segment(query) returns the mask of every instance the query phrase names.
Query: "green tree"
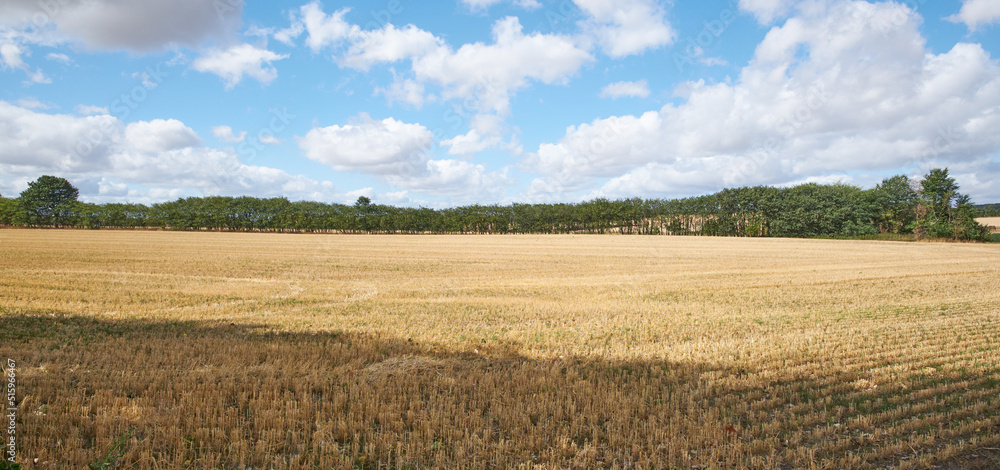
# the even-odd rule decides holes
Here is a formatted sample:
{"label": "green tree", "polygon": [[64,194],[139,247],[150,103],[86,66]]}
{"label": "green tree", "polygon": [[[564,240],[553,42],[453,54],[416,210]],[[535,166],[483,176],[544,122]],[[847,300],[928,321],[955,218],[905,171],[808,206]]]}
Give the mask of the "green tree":
{"label": "green tree", "polygon": [[65,225],[74,214],[79,193],[78,189],[65,179],[46,175],[40,177],[35,181],[29,183],[29,188],[20,193],[19,198],[29,224],[36,225]]}
{"label": "green tree", "polygon": [[884,180],[871,191],[878,213],[874,221],[879,232],[897,234],[912,231],[916,216],[916,206],[920,195],[913,189],[910,179],[903,175],[898,175]]}
{"label": "green tree", "polygon": [[16,199],[0,198],[0,225],[14,225],[20,223],[23,218],[23,214],[22,207]]}
{"label": "green tree", "polygon": [[989,239],[989,231],[975,220],[976,211],[969,197],[958,192],[959,187],[954,178],[950,177],[947,168],[931,170],[920,183],[920,202],[917,208],[917,219],[915,232],[919,238],[951,238],[955,239],[984,241]]}

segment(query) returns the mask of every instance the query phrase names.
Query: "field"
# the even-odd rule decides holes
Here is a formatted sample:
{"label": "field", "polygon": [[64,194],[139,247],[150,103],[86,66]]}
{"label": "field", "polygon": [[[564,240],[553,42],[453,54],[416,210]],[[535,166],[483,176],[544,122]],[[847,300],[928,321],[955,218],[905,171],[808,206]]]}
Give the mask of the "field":
{"label": "field", "polygon": [[972,244],[631,236],[361,236],[28,230],[0,230],[0,361],[16,362],[16,457],[25,469],[105,468],[206,469],[396,468],[997,468],[1000,459],[1000,245]]}
{"label": "field", "polygon": [[986,217],[984,218],[980,218],[976,219],[980,224],[994,228],[993,233],[1000,233],[1000,217]]}

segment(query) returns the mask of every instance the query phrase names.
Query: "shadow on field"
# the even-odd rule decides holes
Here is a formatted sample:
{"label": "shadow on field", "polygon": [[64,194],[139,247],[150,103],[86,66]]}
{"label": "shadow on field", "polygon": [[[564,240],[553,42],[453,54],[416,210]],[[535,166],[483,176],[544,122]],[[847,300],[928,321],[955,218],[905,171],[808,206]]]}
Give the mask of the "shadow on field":
{"label": "shadow on field", "polygon": [[277,333],[262,325],[98,319],[57,313],[1,314],[0,359],[16,361],[18,462],[28,469],[87,468],[421,468],[867,468],[908,463],[956,468],[997,468],[998,411],[995,400],[976,405],[997,386],[995,380],[959,371],[912,379],[903,386],[865,387],[860,372],[824,370],[820,362],[789,364],[789,371],[746,370],[701,364],[652,361],[615,362],[571,357],[548,359],[523,357],[514,345],[457,351],[407,338],[388,338],[352,333]]}

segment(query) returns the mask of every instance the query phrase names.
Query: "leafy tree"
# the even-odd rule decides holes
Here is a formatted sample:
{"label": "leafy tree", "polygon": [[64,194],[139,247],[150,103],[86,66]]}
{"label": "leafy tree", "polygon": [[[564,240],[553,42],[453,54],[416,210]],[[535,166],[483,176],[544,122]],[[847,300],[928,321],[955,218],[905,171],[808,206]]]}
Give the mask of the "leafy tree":
{"label": "leafy tree", "polygon": [[68,223],[74,214],[79,193],[78,189],[65,179],[57,177],[45,175],[30,183],[28,188],[20,193],[20,200],[29,224],[36,225],[63,225]]}
{"label": "leafy tree", "polygon": [[18,201],[14,199],[0,198],[0,225],[14,225],[20,223],[23,218],[23,213],[22,208]]}
{"label": "leafy tree", "polygon": [[916,207],[919,197],[910,180],[905,175],[898,175],[884,180],[871,191],[874,203],[878,212],[874,223],[879,232],[898,234],[912,231],[916,216]]}
{"label": "leafy tree", "polygon": [[929,237],[984,241],[989,240],[989,231],[975,220],[976,211],[969,197],[958,192],[959,187],[954,178],[950,177],[947,169],[932,169],[920,183],[920,202],[917,208],[917,219],[915,232],[919,238]]}

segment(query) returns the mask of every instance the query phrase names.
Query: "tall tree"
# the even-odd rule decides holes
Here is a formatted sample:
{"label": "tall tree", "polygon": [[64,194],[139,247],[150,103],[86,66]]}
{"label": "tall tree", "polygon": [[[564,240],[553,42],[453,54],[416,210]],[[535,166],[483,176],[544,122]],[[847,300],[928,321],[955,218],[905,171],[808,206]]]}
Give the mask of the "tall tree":
{"label": "tall tree", "polygon": [[20,193],[20,200],[29,224],[46,225],[61,225],[66,224],[74,213],[79,192],[70,182],[63,178],[45,175],[40,177],[35,181],[28,184],[28,188]]}
{"label": "tall tree", "polygon": [[18,201],[14,199],[0,198],[0,225],[14,225],[20,223],[23,214],[23,210]]}
{"label": "tall tree", "polygon": [[975,210],[969,197],[958,192],[959,187],[954,178],[950,177],[947,169],[932,169],[920,183],[920,203],[917,209],[917,227],[915,231],[920,238],[927,237],[985,241],[989,236],[989,231],[975,220]]}
{"label": "tall tree", "polygon": [[873,197],[878,213],[874,222],[881,233],[892,233],[897,234],[911,231],[916,217],[915,211],[919,196],[913,188],[912,182],[905,175],[898,175],[884,180],[872,190]]}

